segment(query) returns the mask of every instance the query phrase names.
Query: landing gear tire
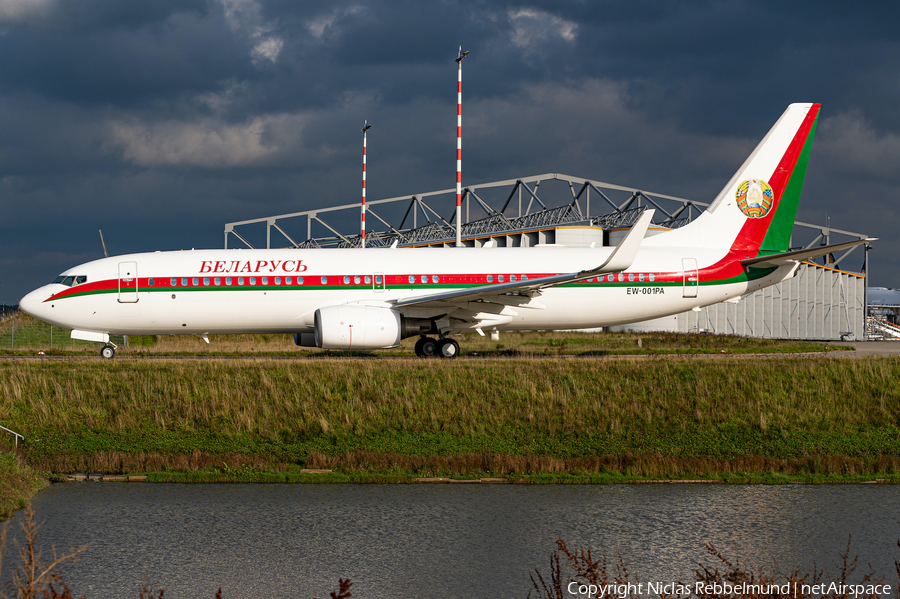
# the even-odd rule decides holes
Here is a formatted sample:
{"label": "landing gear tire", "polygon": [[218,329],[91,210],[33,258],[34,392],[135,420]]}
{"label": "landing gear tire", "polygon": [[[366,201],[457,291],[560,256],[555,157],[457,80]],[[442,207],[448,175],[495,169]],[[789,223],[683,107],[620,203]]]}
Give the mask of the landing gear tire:
{"label": "landing gear tire", "polygon": [[112,359],[115,355],[115,348],[110,345],[105,345],[100,349],[100,354],[101,358],[106,359]]}
{"label": "landing gear tire", "polygon": [[456,341],[450,338],[444,338],[438,342],[437,351],[438,356],[442,358],[454,358],[458,356],[460,352],[460,346]]}
{"label": "landing gear tire", "polygon": [[415,352],[417,357],[432,357],[436,355],[438,351],[438,341],[429,337],[422,337],[415,343]]}

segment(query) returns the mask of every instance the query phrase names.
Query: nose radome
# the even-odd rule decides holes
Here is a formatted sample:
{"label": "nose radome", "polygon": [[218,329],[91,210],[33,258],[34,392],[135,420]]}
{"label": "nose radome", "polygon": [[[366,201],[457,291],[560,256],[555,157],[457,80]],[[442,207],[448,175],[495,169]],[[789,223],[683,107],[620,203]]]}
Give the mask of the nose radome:
{"label": "nose radome", "polygon": [[43,300],[49,297],[49,293],[42,287],[28,294],[19,301],[19,306],[20,310],[31,316],[40,319],[43,311]]}

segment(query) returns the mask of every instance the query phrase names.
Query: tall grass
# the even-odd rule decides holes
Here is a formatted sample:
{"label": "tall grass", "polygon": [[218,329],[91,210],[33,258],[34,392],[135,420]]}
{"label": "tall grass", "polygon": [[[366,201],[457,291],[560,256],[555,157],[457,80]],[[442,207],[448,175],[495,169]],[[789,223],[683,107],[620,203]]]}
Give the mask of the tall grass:
{"label": "tall grass", "polygon": [[[564,359],[464,361],[410,360],[272,360],[71,362],[0,362],[0,422],[27,433],[26,452],[33,464],[52,468],[82,456],[187,456],[248,456],[246,463],[306,464],[316,452],[333,460],[346,455],[344,466],[355,462],[354,452],[416,456],[510,455],[584,460],[606,456],[660,456],[662,472],[701,457],[715,471],[714,463],[760,456],[761,460],[799,460],[810,468],[827,468],[827,456],[841,456],[839,472],[865,471],[879,464],[892,470],[900,450],[900,389],[894,383],[900,373],[900,359],[815,359],[703,360],[650,358],[646,360],[568,360]],[[186,463],[204,464],[201,458]]]}

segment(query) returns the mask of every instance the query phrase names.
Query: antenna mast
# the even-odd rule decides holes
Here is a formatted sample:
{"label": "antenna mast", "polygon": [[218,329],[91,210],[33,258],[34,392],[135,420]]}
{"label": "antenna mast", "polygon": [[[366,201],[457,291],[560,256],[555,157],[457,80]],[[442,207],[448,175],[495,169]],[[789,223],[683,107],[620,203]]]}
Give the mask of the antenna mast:
{"label": "antenna mast", "polygon": [[458,99],[457,122],[457,158],[456,162],[457,166],[456,179],[456,246],[461,247],[461,177],[461,121],[462,87],[462,61],[470,52],[463,52],[460,45],[458,57],[456,61],[458,65]]}
{"label": "antenna mast", "polygon": [[366,120],[363,129],[362,127],[363,137],[363,149],[362,172],[362,193],[361,216],[361,229],[360,227],[361,248],[365,248],[365,228],[366,206],[366,158],[367,132],[371,127]]}

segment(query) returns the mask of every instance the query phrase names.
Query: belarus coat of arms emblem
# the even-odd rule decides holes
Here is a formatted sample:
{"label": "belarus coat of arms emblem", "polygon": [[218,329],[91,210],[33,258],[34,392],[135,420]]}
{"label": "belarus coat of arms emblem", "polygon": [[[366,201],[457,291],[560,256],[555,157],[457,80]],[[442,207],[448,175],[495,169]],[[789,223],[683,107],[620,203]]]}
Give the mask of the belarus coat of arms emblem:
{"label": "belarus coat of arms emblem", "polygon": [[751,218],[760,218],[765,216],[771,209],[774,199],[774,194],[772,189],[763,179],[750,179],[742,182],[737,188],[736,195],[737,204],[741,211],[747,216]]}

